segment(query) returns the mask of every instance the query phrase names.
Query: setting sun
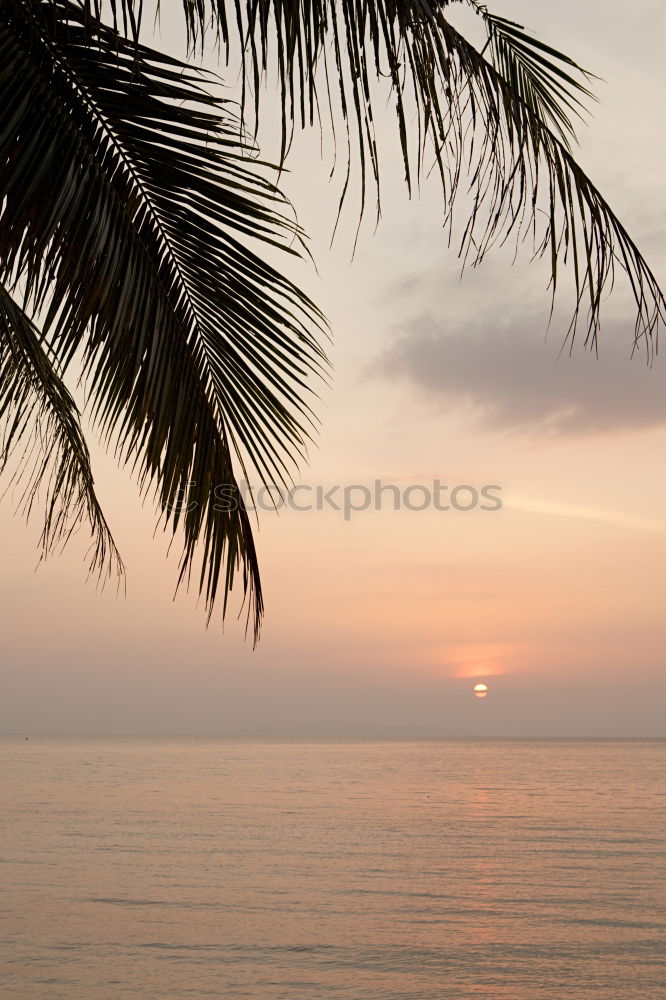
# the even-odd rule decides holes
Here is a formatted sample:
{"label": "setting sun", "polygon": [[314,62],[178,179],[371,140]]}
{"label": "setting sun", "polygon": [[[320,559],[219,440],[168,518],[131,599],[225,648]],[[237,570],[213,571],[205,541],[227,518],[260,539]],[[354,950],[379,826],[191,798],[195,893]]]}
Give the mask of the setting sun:
{"label": "setting sun", "polygon": [[486,697],[488,693],[488,688],[486,684],[482,683],[477,683],[474,687],[473,691],[476,698],[480,698],[481,699]]}

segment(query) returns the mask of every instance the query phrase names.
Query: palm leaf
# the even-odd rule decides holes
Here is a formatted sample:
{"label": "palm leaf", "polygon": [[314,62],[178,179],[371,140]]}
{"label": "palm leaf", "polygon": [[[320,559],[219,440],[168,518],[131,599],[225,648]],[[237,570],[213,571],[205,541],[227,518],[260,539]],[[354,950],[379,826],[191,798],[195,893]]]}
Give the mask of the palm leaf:
{"label": "palm leaf", "polygon": [[494,14],[476,0],[464,0],[474,8],[483,19],[486,26],[493,64],[509,88],[531,112],[555,132],[566,146],[575,136],[575,128],[571,116],[582,120],[586,101],[596,99],[584,81],[592,81],[593,75],[584,70],[565,54],[539,41],[524,30],[523,26]]}
{"label": "palm leaf", "polygon": [[0,285],[0,422],[3,432],[0,438],[0,474],[14,457],[18,457],[18,465],[10,481],[22,489],[20,502],[25,515],[29,516],[41,493],[45,492],[45,517],[41,537],[43,557],[66,543],[83,521],[88,523],[92,541],[89,551],[89,570],[101,579],[114,574],[123,575],[123,565],[96,496],[88,451],[81,429],[76,405],[53,366],[52,360],[45,351],[40,334],[30,319],[4,288]]}
{"label": "palm leaf", "polygon": [[[666,300],[651,269],[608,203],[575,160],[567,145],[541,118],[538,109],[517,94],[513,87],[462,35],[442,18],[441,29],[450,58],[447,79],[452,92],[460,93],[465,80],[465,101],[451,100],[444,146],[457,167],[448,203],[451,211],[464,160],[470,164],[472,209],[462,238],[461,253],[477,265],[495,243],[535,238],[535,256],[549,255],[553,298],[557,288],[560,263],[571,263],[575,290],[575,308],[568,334],[573,339],[580,313],[584,311],[587,331],[586,345],[596,347],[602,301],[607,291],[613,288],[618,266],[624,273],[635,302],[634,342],[642,340],[649,358],[656,348],[658,327],[666,317]],[[464,132],[468,119],[481,124],[468,142]],[[536,239],[539,217],[547,219],[540,236]]]}
{"label": "palm leaf", "polygon": [[210,617],[219,585],[226,601],[239,568],[256,636],[262,612],[261,584],[249,517],[241,501],[231,510],[214,496],[215,487],[237,488],[236,464],[250,463],[263,478],[284,481],[290,476],[289,456],[303,455],[313,417],[303,398],[311,372],[321,371],[325,359],[317,340],[322,318],[310,300],[247,245],[258,241],[296,256],[301,233],[282,213],[288,207],[260,165],[249,162],[255,151],[239,139],[239,124],[231,107],[202,88],[210,82],[197,70],[123,38],[87,17],[83,8],[68,2],[1,0],[0,59],[0,275],[20,275],[33,306],[44,311],[44,330],[64,369],[80,349],[92,412],[107,442],[114,441],[117,455],[136,469],[142,492],[155,495],[165,528],[185,530],[180,579],[189,578],[197,551],[201,558],[198,584]]}
{"label": "palm leaf", "polygon": [[[332,129],[338,116],[344,121],[348,151],[342,198],[346,197],[354,169],[360,177],[360,216],[374,184],[379,216],[380,146],[375,128],[375,106],[385,104],[387,87],[394,107],[406,182],[411,192],[425,172],[437,171],[442,185],[445,225],[451,225],[453,206],[463,192],[467,217],[459,250],[464,261],[478,263],[491,246],[512,237],[531,240],[536,255],[547,255],[554,294],[564,264],[571,264],[576,303],[570,332],[573,336],[580,313],[585,312],[588,344],[596,342],[604,293],[612,287],[616,269],[624,270],[636,307],[635,338],[644,338],[650,354],[666,304],[655,277],[621,222],[569,152],[575,119],[589,96],[589,76],[572,59],[527,34],[519,25],[490,13],[478,0],[463,0],[485,19],[492,62],[465,39],[444,16],[451,0],[250,0],[228,4],[223,0],[182,0],[191,44],[197,46],[213,30],[228,56],[235,42],[243,56],[244,106],[253,92],[258,114],[261,82],[272,69],[277,73],[282,95],[282,157],[287,155],[292,128],[311,126],[328,107]],[[137,21],[138,0],[122,0],[120,8]]]}

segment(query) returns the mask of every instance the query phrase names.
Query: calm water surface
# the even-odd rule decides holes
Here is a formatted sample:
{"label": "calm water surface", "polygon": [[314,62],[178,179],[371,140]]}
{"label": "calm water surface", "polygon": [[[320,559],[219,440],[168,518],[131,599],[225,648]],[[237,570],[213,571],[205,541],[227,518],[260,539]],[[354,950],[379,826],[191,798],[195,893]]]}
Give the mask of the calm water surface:
{"label": "calm water surface", "polygon": [[170,998],[425,1000],[440,998],[647,1000],[666,996],[666,742],[482,742],[323,744],[7,739],[0,741],[2,796],[0,855],[0,994],[23,1000],[166,1000]]}

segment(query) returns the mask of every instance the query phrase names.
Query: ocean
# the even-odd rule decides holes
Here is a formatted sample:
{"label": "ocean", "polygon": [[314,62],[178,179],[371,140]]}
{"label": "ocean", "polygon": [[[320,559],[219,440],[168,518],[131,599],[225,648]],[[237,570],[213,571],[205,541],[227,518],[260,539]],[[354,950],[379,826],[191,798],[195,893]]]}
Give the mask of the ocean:
{"label": "ocean", "polygon": [[220,998],[239,1000],[427,1000],[481,998],[496,1000],[655,1000],[666,995],[666,741],[493,741],[325,743],[3,737],[0,743],[2,810],[0,817],[0,996],[24,1000],[150,1000]]}

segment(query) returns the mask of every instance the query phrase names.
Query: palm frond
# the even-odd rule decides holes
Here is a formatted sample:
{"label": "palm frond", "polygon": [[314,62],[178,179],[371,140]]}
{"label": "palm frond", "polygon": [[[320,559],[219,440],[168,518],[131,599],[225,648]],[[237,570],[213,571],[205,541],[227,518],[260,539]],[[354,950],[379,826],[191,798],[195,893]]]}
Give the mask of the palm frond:
{"label": "palm frond", "polygon": [[[449,57],[441,72],[452,95],[438,154],[438,163],[453,165],[446,176],[450,179],[447,208],[450,218],[465,163],[469,180],[467,190],[472,206],[460,246],[461,256],[476,266],[494,245],[515,237],[516,244],[530,238],[536,256],[546,256],[550,264],[553,299],[556,293],[561,265],[571,264],[576,301],[568,335],[573,340],[581,311],[585,316],[587,345],[596,349],[602,302],[615,283],[617,269],[623,271],[635,303],[634,343],[642,342],[649,359],[657,348],[658,328],[666,320],[666,301],[656,278],[628,232],[559,136],[545,123],[530,102],[517,95],[512,85],[443,17],[438,21]],[[468,139],[466,129],[472,123],[472,133]]]}
{"label": "palm frond", "polygon": [[[490,61],[458,32],[445,15],[452,0],[240,0],[232,6],[221,0],[183,0],[190,41],[194,46],[213,30],[228,55],[235,42],[243,55],[244,106],[253,94],[258,114],[261,84],[271,70],[277,73],[282,97],[283,158],[287,155],[292,129],[316,124],[323,109],[330,108],[330,127],[340,115],[345,125],[348,154],[342,199],[350,189],[350,177],[355,166],[360,176],[360,216],[374,184],[377,215],[380,211],[380,146],[375,127],[375,105],[385,103],[387,88],[394,106],[406,182],[411,192],[424,174],[435,170],[441,180],[445,224],[451,224],[453,206],[462,194],[467,220],[458,252],[467,263],[478,263],[492,246],[512,237],[531,240],[534,255],[547,255],[554,294],[565,264],[570,263],[575,296],[571,336],[582,311],[586,314],[587,344],[596,343],[602,299],[613,285],[616,270],[624,271],[636,306],[635,338],[644,338],[649,355],[656,346],[656,333],[666,311],[666,303],[653,273],[615,213],[572,156],[569,147],[576,118],[589,94],[590,76],[565,55],[529,35],[519,25],[491,13],[476,0],[462,0],[483,16],[488,33]],[[121,0],[129,11],[136,0]]]}
{"label": "palm frond", "polygon": [[45,518],[40,540],[43,557],[64,545],[82,524],[87,522],[92,539],[89,551],[89,570],[101,580],[114,575],[123,576],[123,564],[96,496],[89,454],[80,425],[77,407],[44,349],[41,335],[31,320],[5,289],[0,287],[0,474],[15,456],[18,464],[9,482],[20,490],[19,506],[28,518],[44,492]]}
{"label": "palm frond", "polygon": [[594,79],[593,75],[579,66],[567,55],[540,41],[527,32],[523,26],[492,13],[487,7],[476,0],[456,0],[468,3],[482,17],[486,27],[493,65],[511,90],[536,117],[545,124],[568,146],[575,137],[575,127],[572,117],[582,120],[587,100],[597,100],[585,82]]}
{"label": "palm frond", "polygon": [[184,530],[184,547],[179,580],[189,579],[196,554],[200,554],[199,588],[210,616],[219,586],[224,594],[224,608],[237,571],[242,570],[248,612],[257,636],[262,610],[260,577],[249,517],[240,499],[232,509],[216,500],[215,487],[237,488],[236,466],[250,462],[262,478],[283,481],[290,476],[290,460],[304,453],[313,417],[305,398],[312,372],[321,372],[326,362],[318,340],[323,318],[310,300],[246,244],[259,242],[297,257],[301,231],[283,214],[288,207],[248,145],[239,139],[239,123],[232,108],[203,88],[212,84],[200,71],[137,44],[88,17],[83,8],[66,0],[0,0],[0,276],[20,275],[31,303],[45,313],[44,330],[64,369],[80,348],[92,413],[106,441],[115,441],[116,454],[135,468],[141,489],[156,496],[164,528]]}

